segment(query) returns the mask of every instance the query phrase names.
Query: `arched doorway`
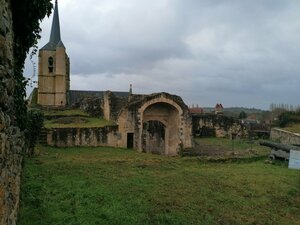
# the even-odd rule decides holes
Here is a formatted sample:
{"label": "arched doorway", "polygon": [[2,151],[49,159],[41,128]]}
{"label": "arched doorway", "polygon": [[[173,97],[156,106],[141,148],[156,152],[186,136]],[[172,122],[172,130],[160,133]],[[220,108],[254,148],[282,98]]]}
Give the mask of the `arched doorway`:
{"label": "arched doorway", "polygon": [[173,105],[169,103],[165,102],[155,102],[155,103],[147,105],[143,111],[141,121],[142,126],[141,139],[141,150],[145,152],[149,152],[166,155],[176,155],[178,151],[181,142],[180,137],[180,128],[181,120],[179,110]]}

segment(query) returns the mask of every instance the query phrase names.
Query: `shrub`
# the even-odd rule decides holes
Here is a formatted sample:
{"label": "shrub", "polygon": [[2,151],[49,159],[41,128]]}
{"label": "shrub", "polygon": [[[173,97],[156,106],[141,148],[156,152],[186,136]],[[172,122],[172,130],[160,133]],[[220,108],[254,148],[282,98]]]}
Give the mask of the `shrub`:
{"label": "shrub", "polygon": [[43,113],[39,110],[35,109],[32,109],[28,111],[27,116],[27,124],[25,132],[26,142],[28,149],[28,155],[31,156],[34,154],[34,148],[41,132],[42,126],[43,128],[44,117]]}
{"label": "shrub", "polygon": [[279,125],[280,127],[284,127],[289,123],[290,119],[290,114],[287,112],[283,112],[285,113],[280,114],[278,118],[279,120]]}
{"label": "shrub", "polygon": [[285,127],[290,124],[294,123],[298,124],[300,121],[300,117],[299,112],[287,111],[282,113],[281,113],[278,118],[278,125],[281,127]]}
{"label": "shrub", "polygon": [[247,114],[243,111],[241,111],[239,115],[239,119],[243,119],[247,118]]}

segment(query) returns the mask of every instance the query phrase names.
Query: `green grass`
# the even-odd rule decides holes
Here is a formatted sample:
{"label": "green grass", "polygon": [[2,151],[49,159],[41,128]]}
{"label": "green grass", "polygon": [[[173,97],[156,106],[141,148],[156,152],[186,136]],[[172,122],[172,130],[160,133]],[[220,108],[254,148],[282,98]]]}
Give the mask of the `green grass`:
{"label": "green grass", "polygon": [[259,145],[259,141],[258,140],[254,141],[250,141],[243,139],[236,139],[232,140],[227,138],[194,138],[196,144],[197,144],[194,149],[196,150],[194,151],[201,150],[209,156],[211,151],[212,155],[220,155],[220,153],[223,157],[230,156],[234,155],[243,157],[247,157],[255,155],[258,156],[265,156],[269,154],[270,152],[270,148],[263,146]]}
{"label": "green grass", "polygon": [[50,109],[46,110],[47,109],[43,110],[45,116],[57,116],[55,117],[60,116],[87,116],[89,115],[85,112],[79,109],[72,109],[58,110]]}
{"label": "green grass", "polygon": [[30,159],[26,159],[22,179],[19,225],[54,225],[135,224],[231,224],[300,224],[300,198],[297,193],[298,187],[298,171],[288,170],[286,163],[267,164],[262,160],[249,163],[217,163],[201,162],[196,158],[165,157],[157,155],[138,153],[132,150],[107,148],[76,148],[60,149],[45,147],[38,147],[39,156]]}
{"label": "green grass", "polygon": [[282,129],[295,133],[300,133],[300,124],[293,124],[289,126],[285,128]]}
{"label": "green grass", "polygon": [[81,118],[84,119],[84,122],[76,121],[82,117],[76,117],[68,117],[68,119],[74,119],[74,122],[68,123],[57,123],[55,119],[53,120],[45,120],[44,123],[44,127],[47,128],[85,128],[102,127],[106,126],[115,125],[115,123],[111,121],[108,121],[102,118],[97,118],[87,117]]}
{"label": "green grass", "polygon": [[221,146],[224,148],[228,149],[232,149],[232,144],[235,150],[245,150],[249,148],[254,146],[257,148],[263,149],[265,147],[257,145],[255,141],[252,141],[252,144],[250,141],[243,139],[235,139],[232,141],[231,139],[227,138],[198,138],[196,139],[200,144],[216,146]]}

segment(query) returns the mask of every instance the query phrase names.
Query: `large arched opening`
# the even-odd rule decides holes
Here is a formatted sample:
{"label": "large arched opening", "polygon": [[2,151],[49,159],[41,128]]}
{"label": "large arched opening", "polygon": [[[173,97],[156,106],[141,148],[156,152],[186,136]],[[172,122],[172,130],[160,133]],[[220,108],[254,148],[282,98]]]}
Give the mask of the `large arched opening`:
{"label": "large arched opening", "polygon": [[141,131],[141,150],[144,152],[148,152],[166,155],[176,155],[181,142],[180,141],[180,126],[181,122],[180,113],[177,107],[172,104],[165,102],[159,101],[161,102],[155,102],[151,104],[145,106],[143,112],[142,110],[141,123],[142,127]]}

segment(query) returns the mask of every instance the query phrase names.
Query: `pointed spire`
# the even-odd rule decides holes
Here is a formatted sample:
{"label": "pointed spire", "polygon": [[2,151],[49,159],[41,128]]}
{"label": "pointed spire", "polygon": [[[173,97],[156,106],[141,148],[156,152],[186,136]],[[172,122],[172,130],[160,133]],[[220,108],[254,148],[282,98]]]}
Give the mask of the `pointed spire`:
{"label": "pointed spire", "polygon": [[129,94],[132,95],[132,84],[130,84]]}
{"label": "pointed spire", "polygon": [[60,29],[59,16],[58,9],[58,5],[57,0],[55,0],[55,6],[54,11],[52,24],[50,38],[49,42],[41,49],[46,50],[54,50],[58,47],[64,47],[64,45],[62,41],[61,42]]}
{"label": "pointed spire", "polygon": [[54,12],[52,25],[50,38],[50,42],[57,44],[61,41],[60,30],[59,18],[58,9],[58,5],[57,0],[55,2],[55,7]]}

